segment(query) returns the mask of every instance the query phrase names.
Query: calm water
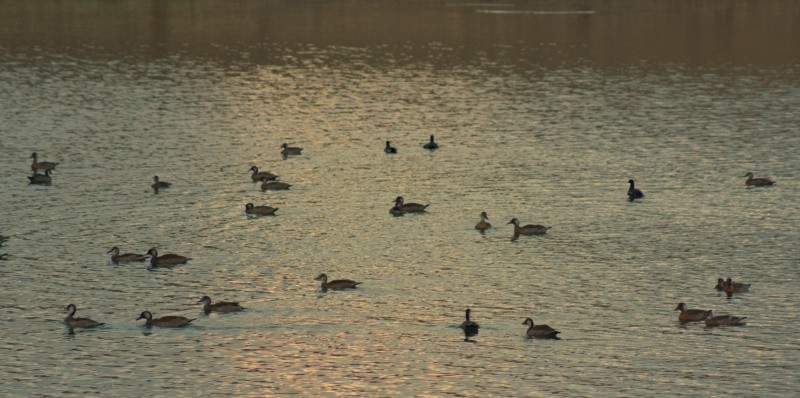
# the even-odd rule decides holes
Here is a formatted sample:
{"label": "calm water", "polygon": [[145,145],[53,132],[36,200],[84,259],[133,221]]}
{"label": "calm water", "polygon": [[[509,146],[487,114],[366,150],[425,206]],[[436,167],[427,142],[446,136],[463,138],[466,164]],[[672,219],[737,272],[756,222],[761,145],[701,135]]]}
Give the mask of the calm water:
{"label": "calm water", "polygon": [[[800,393],[795,381],[800,368],[798,284],[800,104],[800,6],[793,1],[684,4],[672,2],[312,2],[32,2],[2,2],[0,35],[0,234],[12,237],[0,249],[2,319],[0,395],[325,396],[792,396]],[[187,265],[150,272],[144,264],[113,265],[106,252],[114,245],[129,253],[152,248],[193,257]],[[748,317],[747,327],[706,329],[702,324],[679,325],[674,307],[682,300],[695,307]],[[189,328],[146,330],[134,319],[141,311],[197,318]],[[31,151],[58,164],[51,187],[27,185]],[[205,293],[216,300],[238,300],[249,309],[237,314],[204,316],[196,301]],[[247,171],[254,164],[294,185],[289,191],[262,193]],[[76,303],[78,314],[107,323],[102,328],[68,332],[61,307]],[[322,293],[313,278],[320,273],[364,282],[356,291]],[[562,331],[561,341],[525,340],[525,316]],[[553,226],[546,236],[511,239],[510,218]],[[397,195],[430,205],[428,214],[391,217],[388,211]],[[713,289],[717,277],[752,282],[751,292],[728,298]],[[467,306],[483,328],[468,344],[458,328]],[[251,218],[243,213],[245,202],[279,207],[277,217]],[[745,188],[743,174],[748,171],[779,181],[771,188]],[[629,177],[645,192],[645,200],[630,204],[625,196]],[[304,155],[283,159],[278,146],[285,141],[305,148]],[[472,228],[486,210],[495,228],[482,235]],[[154,174],[174,186],[155,195],[149,185]],[[421,149],[431,133],[441,145],[435,153]],[[396,156],[382,153],[385,139],[400,148]]]}

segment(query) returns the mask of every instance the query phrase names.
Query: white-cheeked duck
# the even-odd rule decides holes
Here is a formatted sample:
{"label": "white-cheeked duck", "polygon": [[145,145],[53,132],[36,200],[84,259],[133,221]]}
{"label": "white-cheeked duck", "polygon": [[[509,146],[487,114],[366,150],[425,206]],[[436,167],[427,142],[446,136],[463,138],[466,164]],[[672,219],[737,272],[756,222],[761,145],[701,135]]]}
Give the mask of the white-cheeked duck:
{"label": "white-cheeked duck", "polygon": [[63,308],[68,312],[68,314],[64,321],[70,328],[92,328],[98,326],[105,324],[93,320],[89,318],[77,318],[73,316],[77,310],[75,304],[69,304]]}
{"label": "white-cheeked duck", "polygon": [[189,325],[194,319],[190,319],[182,316],[166,316],[155,319],[150,311],[143,311],[136,319],[137,321],[143,319],[146,321],[145,326],[149,328],[153,326],[157,326],[163,328],[177,328]]}

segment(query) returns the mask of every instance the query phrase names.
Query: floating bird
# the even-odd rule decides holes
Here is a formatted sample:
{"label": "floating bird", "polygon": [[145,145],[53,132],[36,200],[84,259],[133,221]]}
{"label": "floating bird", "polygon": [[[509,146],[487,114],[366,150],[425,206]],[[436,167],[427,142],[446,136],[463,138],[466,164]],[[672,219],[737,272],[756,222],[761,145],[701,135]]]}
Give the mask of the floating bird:
{"label": "floating bird", "polygon": [[529,326],[525,335],[529,338],[558,339],[560,338],[556,335],[561,333],[547,325],[534,325],[532,318],[526,318],[522,324]]}
{"label": "floating bird", "polygon": [[357,282],[350,280],[345,279],[335,280],[328,282],[328,277],[324,272],[314,279],[321,282],[321,287],[324,292],[329,289],[334,290],[341,290],[351,288],[355,289],[361,282]]}
{"label": "floating bird", "polygon": [[148,250],[147,255],[151,257],[150,260],[151,268],[162,266],[176,265],[180,264],[184,264],[192,259],[176,254],[165,254],[159,257],[156,248],[152,248]]}
{"label": "floating bird", "polygon": [[747,284],[733,281],[732,278],[728,278],[723,284],[723,288],[722,290],[729,294],[736,293],[743,293],[749,291],[750,284]]}
{"label": "floating bird", "polygon": [[262,191],[271,190],[288,190],[292,185],[285,183],[267,179],[268,178],[263,178],[261,188]]}
{"label": "floating bird", "polygon": [[111,261],[115,263],[128,262],[144,261],[149,257],[145,254],[129,253],[120,254],[120,249],[115,246],[106,253],[113,253],[111,257]]}
{"label": "floating bird", "polygon": [[715,289],[719,291],[723,291],[725,282],[723,279],[724,278],[718,278],[717,285],[716,283]]}
{"label": "floating bird", "polygon": [[677,311],[681,311],[679,315],[679,320],[681,323],[692,322],[696,322],[701,321],[705,319],[711,314],[711,310],[687,309],[685,303],[681,302],[675,309]]}
{"label": "floating bird", "polygon": [[742,326],[746,325],[746,323],[742,321],[748,317],[739,317],[728,315],[722,315],[714,316],[711,310],[708,311],[708,316],[705,320],[706,327],[723,326]]}
{"label": "floating bird", "polygon": [[524,235],[528,236],[535,235],[543,235],[552,227],[546,227],[542,225],[529,224],[522,226],[518,225],[521,224],[517,218],[512,218],[507,224],[514,224],[514,237],[518,237],[520,235]]}
{"label": "floating bird", "polygon": [[191,319],[180,316],[166,316],[154,319],[152,313],[149,311],[143,311],[135,320],[145,319],[146,321],[145,326],[149,328],[149,327],[156,326],[163,328],[177,328],[187,326],[195,319]]}
{"label": "floating bird", "polygon": [[395,154],[397,153],[397,149],[396,148],[391,146],[390,141],[386,141],[386,145],[384,149],[384,152],[388,154]]}
{"label": "floating bird", "polygon": [[50,174],[51,170],[45,169],[44,174],[35,173],[31,176],[28,177],[30,184],[50,185],[52,180]]}
{"label": "floating bird", "polygon": [[257,215],[275,215],[275,212],[279,209],[274,207],[259,205],[261,206],[254,206],[253,203],[247,203],[245,210],[246,214]]}
{"label": "floating bird", "polygon": [[769,179],[765,178],[754,178],[753,172],[748,172],[742,177],[748,177],[746,181],[746,186],[772,186],[775,182]]}
{"label": "floating bird", "polygon": [[488,229],[491,228],[491,224],[486,220],[488,220],[488,216],[486,212],[484,211],[485,212],[481,212],[480,217],[481,218],[479,222],[475,225],[475,229],[479,230],[479,231],[483,232]]}
{"label": "floating bird", "polygon": [[430,150],[434,150],[439,148],[438,144],[434,141],[434,137],[432,134],[430,137],[430,141],[422,146],[424,147],[422,148]]}
{"label": "floating bird", "polygon": [[33,152],[30,156],[33,160],[31,168],[34,172],[41,170],[54,170],[58,163],[50,162],[38,162],[38,156],[36,152]]}
{"label": "floating bird", "polygon": [[77,310],[75,304],[68,304],[64,309],[69,312],[64,321],[70,328],[91,328],[102,325],[105,323],[98,322],[88,318],[75,318],[74,315]]}
{"label": "floating bird", "polygon": [[304,148],[298,147],[289,147],[287,143],[283,143],[281,146],[282,150],[281,149],[281,153],[283,156],[294,155],[300,155],[303,149]]}
{"label": "floating bird", "polygon": [[395,200],[395,207],[402,209],[405,213],[418,213],[425,212],[427,207],[430,205],[426,204],[424,205],[416,203],[405,203],[403,196],[398,196]]}
{"label": "floating bird", "polygon": [[171,185],[171,183],[163,181],[160,181],[158,176],[154,176],[153,179],[154,183],[150,186],[155,190],[157,191],[160,189],[165,188],[169,188]]}
{"label": "floating bird", "polygon": [[396,201],[395,204],[392,208],[391,207],[389,213],[395,216],[401,216],[405,214],[405,211],[402,207],[402,205],[398,205]]}
{"label": "floating bird", "polygon": [[211,303],[211,298],[208,296],[203,296],[198,302],[204,303],[203,309],[205,314],[209,314],[210,312],[214,312],[227,313],[240,311],[245,309],[244,307],[240,306],[238,302],[228,302],[222,301],[212,304]]}
{"label": "floating bird", "polygon": [[278,176],[266,171],[260,172],[257,166],[253,166],[248,170],[252,171],[251,177],[253,182],[255,182],[262,181],[265,177],[269,180],[273,180],[278,178]]}
{"label": "floating bird", "polygon": [[630,179],[629,178],[629,182],[630,186],[627,194],[630,202],[634,201],[636,199],[640,199],[644,198],[644,194],[638,189],[637,190],[634,186],[634,180]]}
{"label": "floating bird", "polygon": [[471,309],[467,308],[465,314],[466,320],[461,323],[459,327],[463,330],[466,338],[471,337],[477,335],[479,332],[479,325],[475,322],[470,319]]}

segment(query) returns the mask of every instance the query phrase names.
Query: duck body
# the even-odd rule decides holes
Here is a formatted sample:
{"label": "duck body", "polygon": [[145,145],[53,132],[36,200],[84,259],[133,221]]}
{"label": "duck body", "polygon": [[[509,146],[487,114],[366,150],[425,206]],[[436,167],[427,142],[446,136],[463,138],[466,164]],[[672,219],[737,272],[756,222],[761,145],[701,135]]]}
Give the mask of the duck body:
{"label": "duck body", "polygon": [[253,166],[248,170],[252,171],[251,177],[253,182],[256,182],[261,181],[265,178],[268,180],[274,180],[278,178],[278,176],[266,171],[262,172],[259,172],[259,170],[257,166]]}
{"label": "duck body", "polygon": [[275,215],[275,212],[279,209],[269,206],[255,206],[251,203],[247,203],[245,210],[246,214],[257,215]]}
{"label": "duck body", "polygon": [[531,318],[526,318],[522,324],[528,326],[526,333],[527,338],[558,339],[560,338],[557,335],[561,332],[554,329],[547,325],[534,325],[534,324]]}
{"label": "duck body", "polygon": [[465,312],[465,320],[460,324],[459,328],[461,328],[465,335],[465,337],[471,337],[477,335],[479,331],[480,326],[475,322],[470,319],[471,309],[467,308]]}
{"label": "duck body", "polygon": [[155,190],[157,190],[165,188],[169,188],[171,185],[171,183],[163,181],[160,181],[158,176],[154,176],[153,179],[154,183],[150,186]]}
{"label": "duck body", "polygon": [[30,157],[33,161],[31,167],[32,171],[37,172],[40,170],[54,170],[58,163],[50,162],[42,161],[44,162],[38,162],[38,156],[36,152],[33,152]]}
{"label": "duck body", "polygon": [[153,268],[161,266],[168,266],[173,265],[184,264],[188,262],[191,258],[175,254],[166,254],[159,256],[157,251],[154,247],[148,250],[147,255],[150,256],[150,263]]}
{"label": "duck body", "polygon": [[679,303],[675,310],[677,311],[681,311],[678,318],[681,323],[693,322],[697,322],[705,320],[711,314],[711,310],[687,309],[686,303]]}
{"label": "duck body", "polygon": [[743,321],[748,317],[738,317],[730,315],[722,315],[714,316],[710,310],[709,315],[705,320],[706,327],[723,326],[743,326],[747,324]]}
{"label": "duck body", "polygon": [[50,170],[46,169],[43,174],[38,173],[34,173],[33,175],[28,177],[30,184],[46,185],[50,185],[52,181],[50,174]]}
{"label": "duck body", "polygon": [[422,148],[429,150],[434,150],[439,148],[438,144],[434,141],[434,137],[432,134],[430,137],[430,141],[422,146],[424,147]]}
{"label": "duck body", "polygon": [[149,328],[149,327],[156,326],[163,328],[177,328],[186,326],[190,324],[194,319],[190,319],[185,317],[179,316],[166,316],[158,318],[153,318],[152,312],[147,311],[143,311],[135,320],[145,319],[146,321],[145,326]]}
{"label": "duck body", "polygon": [[129,253],[120,254],[120,249],[116,246],[107,252],[109,253],[113,253],[111,257],[111,261],[116,263],[144,261],[149,257],[145,254]]}
{"label": "duck body", "polygon": [[303,149],[304,148],[298,147],[289,147],[287,143],[283,143],[281,146],[282,150],[281,149],[281,154],[285,156],[290,155],[300,155]]}
{"label": "duck body", "polygon": [[635,200],[636,199],[640,199],[644,198],[644,195],[640,190],[635,188],[634,184],[634,180],[630,179],[629,180],[629,189],[627,193],[628,197],[631,202]]}
{"label": "duck body", "polygon": [[69,327],[74,328],[91,328],[102,325],[105,323],[98,322],[93,320],[89,318],[75,318],[74,315],[76,311],[76,306],[73,304],[68,304],[65,308],[68,312],[68,314],[64,321]]}
{"label": "duck body", "polygon": [[542,225],[534,224],[528,224],[521,227],[518,218],[513,218],[506,224],[513,224],[514,228],[514,236],[524,235],[528,236],[537,235],[543,235],[552,227],[546,227]]}
{"label": "duck body", "polygon": [[743,177],[748,177],[745,183],[747,187],[748,186],[772,186],[775,182],[769,179],[765,178],[754,178],[753,172],[747,172]]}
{"label": "duck body", "polygon": [[384,149],[384,152],[388,154],[395,154],[397,153],[397,149],[396,148],[391,146],[390,141],[386,141],[386,145]]}
{"label": "duck body", "polygon": [[203,309],[205,314],[209,314],[211,312],[228,313],[241,311],[245,309],[244,307],[240,306],[238,302],[230,302],[222,301],[212,304],[209,296],[203,296],[198,302],[204,303]]}
{"label": "duck body", "polygon": [[488,216],[486,212],[481,212],[480,217],[481,218],[479,222],[475,225],[475,229],[480,231],[483,232],[486,230],[491,228],[491,224],[486,220],[488,220]]}
{"label": "duck body", "polygon": [[261,191],[274,190],[288,190],[292,185],[285,183],[266,179],[262,179]]}
{"label": "duck body", "polygon": [[395,208],[402,209],[404,213],[421,213],[426,211],[426,208],[430,205],[426,204],[425,205],[416,203],[405,203],[403,196],[398,196],[395,200]]}
{"label": "duck body", "polygon": [[329,290],[333,290],[354,289],[358,287],[356,286],[363,282],[358,282],[346,279],[334,280],[329,282],[328,277],[324,272],[314,279],[321,282],[321,287],[323,291]]}

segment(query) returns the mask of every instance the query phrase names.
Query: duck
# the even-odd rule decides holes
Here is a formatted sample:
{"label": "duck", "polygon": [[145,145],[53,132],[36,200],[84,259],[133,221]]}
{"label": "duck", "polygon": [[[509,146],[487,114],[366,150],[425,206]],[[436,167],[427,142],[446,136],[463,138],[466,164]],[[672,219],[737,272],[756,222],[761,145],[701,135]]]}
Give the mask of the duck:
{"label": "duck", "polygon": [[253,203],[247,203],[245,209],[246,214],[257,215],[275,215],[275,212],[279,209],[269,206],[264,206],[262,205],[258,206],[254,206]]}
{"label": "duck", "polygon": [[71,328],[91,328],[99,326],[105,323],[95,321],[89,318],[75,318],[74,315],[77,309],[74,304],[69,304],[63,308],[68,311],[68,315],[64,318],[64,322]]}
{"label": "duck", "polygon": [[281,146],[282,150],[281,149],[281,153],[283,156],[292,155],[300,155],[303,149],[304,148],[298,147],[289,147],[287,143],[283,143]]}
{"label": "duck", "polygon": [[396,148],[391,146],[390,141],[386,141],[386,145],[384,149],[384,152],[388,154],[395,154],[397,153],[397,149]]}
{"label": "duck", "polygon": [[743,293],[749,291],[750,284],[748,284],[737,282],[732,282],[732,278],[728,278],[723,284],[723,290],[727,293]]}
{"label": "duck", "polygon": [[352,288],[353,289],[357,288],[357,286],[363,282],[356,282],[351,280],[343,279],[335,280],[328,282],[328,277],[325,273],[321,273],[314,279],[317,281],[321,281],[321,287],[323,291],[330,289],[333,290],[340,290]]}
{"label": "duck", "polygon": [[558,335],[560,332],[554,329],[547,325],[534,325],[532,318],[526,318],[522,324],[529,326],[526,332],[526,336],[529,338],[557,339],[559,339]]}
{"label": "duck", "polygon": [[742,321],[748,317],[738,317],[730,315],[722,315],[714,316],[711,310],[709,310],[709,314],[705,321],[706,327],[723,326],[743,326],[747,324]]}
{"label": "duck", "polygon": [[128,253],[120,254],[120,249],[115,246],[110,249],[107,253],[113,253],[111,257],[111,261],[115,263],[128,262],[134,262],[143,261],[149,257],[145,254]]}
{"label": "duck", "polygon": [[158,176],[154,176],[153,179],[154,183],[150,186],[155,190],[158,190],[164,188],[169,188],[171,185],[171,183],[163,181],[160,181]]}
{"label": "duck", "polygon": [[51,170],[47,169],[46,168],[44,174],[36,173],[28,177],[30,184],[50,185],[52,180],[50,174]]}
{"label": "duck", "polygon": [[723,291],[725,282],[723,279],[724,278],[718,278],[717,285],[716,283],[715,289],[719,291]]}
{"label": "duck", "polygon": [[259,172],[259,170],[257,166],[253,166],[248,170],[252,171],[251,177],[253,182],[255,182],[262,181],[265,177],[269,180],[273,180],[278,178],[278,176],[266,171]]}
{"label": "duck", "polygon": [[261,191],[271,190],[288,190],[292,185],[286,183],[270,180],[265,177],[262,180]]}
{"label": "duck", "polygon": [[630,179],[628,181],[630,185],[627,195],[628,195],[629,201],[633,202],[636,199],[640,199],[644,198],[644,194],[638,189],[635,188],[634,184],[634,180]]}
{"label": "duck", "polygon": [[524,235],[528,236],[535,235],[543,235],[552,227],[546,227],[542,225],[534,224],[529,224],[522,226],[518,225],[521,224],[517,218],[512,218],[507,224],[514,224],[514,236]]}
{"label": "duck", "polygon": [[42,161],[44,162],[38,162],[38,156],[36,152],[33,152],[30,156],[33,160],[31,168],[34,172],[41,170],[54,170],[58,163],[50,162]]}
{"label": "duck", "polygon": [[420,213],[425,212],[429,204],[424,205],[416,203],[405,203],[403,196],[398,196],[395,200],[395,207],[402,209],[405,213]]}
{"label": "duck", "polygon": [[465,312],[465,321],[462,322],[459,327],[464,331],[465,337],[471,337],[477,335],[479,332],[479,327],[478,323],[474,322],[470,318],[471,309],[467,308]]}
{"label": "duck", "polygon": [[151,268],[161,266],[165,266],[183,264],[187,263],[191,258],[175,254],[165,254],[159,257],[156,248],[152,248],[148,250],[147,255],[151,257],[150,260]]}
{"label": "duck", "polygon": [[438,144],[434,141],[434,135],[431,135],[430,137],[430,141],[422,146],[424,147],[422,148],[429,150],[434,150],[439,148]]}
{"label": "duck", "polygon": [[776,182],[766,178],[754,178],[754,174],[752,172],[748,172],[742,177],[748,177],[745,183],[748,186],[770,186]]}
{"label": "duck", "polygon": [[227,313],[241,311],[245,309],[244,307],[240,306],[238,302],[228,302],[222,301],[212,304],[211,303],[211,298],[208,296],[203,296],[198,302],[204,303],[203,309],[205,314],[209,314],[210,312],[214,312]]}
{"label": "duck", "polygon": [[475,229],[479,230],[479,231],[483,232],[488,229],[491,228],[491,224],[486,220],[488,220],[488,216],[486,212],[485,211],[480,213],[480,221],[475,225]]}
{"label": "duck", "polygon": [[394,216],[401,216],[405,214],[406,213],[402,206],[398,206],[397,201],[394,206],[390,209],[389,213]]}
{"label": "duck", "polygon": [[681,301],[675,309],[675,311],[681,311],[679,315],[679,320],[681,323],[702,321],[708,317],[711,313],[711,310],[687,309],[687,305]]}
{"label": "duck", "polygon": [[190,324],[194,319],[190,319],[185,317],[179,316],[166,316],[154,319],[152,313],[149,311],[143,311],[135,320],[145,319],[146,321],[145,326],[149,328],[149,327],[156,326],[163,328],[177,328],[186,326]]}

